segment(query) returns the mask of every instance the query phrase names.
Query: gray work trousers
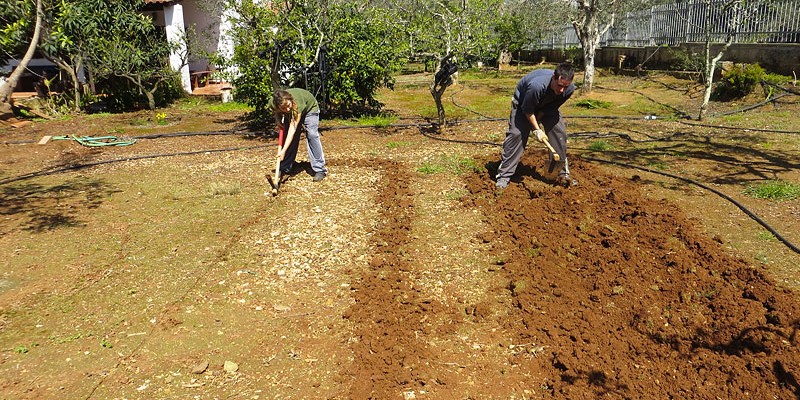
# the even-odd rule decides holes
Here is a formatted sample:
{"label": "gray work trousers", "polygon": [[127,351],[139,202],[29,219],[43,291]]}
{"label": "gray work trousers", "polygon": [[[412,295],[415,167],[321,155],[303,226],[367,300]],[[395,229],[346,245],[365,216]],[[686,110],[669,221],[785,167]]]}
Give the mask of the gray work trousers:
{"label": "gray work trousers", "polygon": [[[501,161],[496,178],[510,178],[514,175],[528,141],[532,128],[531,123],[523,112],[518,112],[516,99],[512,104],[506,136],[503,144]],[[561,159],[565,160],[564,167],[558,175],[569,175],[567,161],[567,143],[566,126],[559,110],[554,110],[540,113],[536,115],[538,122],[546,133],[550,143]],[[550,162],[552,162],[552,154],[550,154]]]}
{"label": "gray work trousers", "polygon": [[[310,113],[306,115],[302,124],[305,130],[308,155],[312,169],[315,173],[319,172],[328,173],[325,160],[319,132],[319,112],[315,113]],[[291,144],[287,150],[284,158],[280,164],[280,170],[286,172],[291,171],[296,158],[299,146],[300,136],[300,126],[297,130]]]}

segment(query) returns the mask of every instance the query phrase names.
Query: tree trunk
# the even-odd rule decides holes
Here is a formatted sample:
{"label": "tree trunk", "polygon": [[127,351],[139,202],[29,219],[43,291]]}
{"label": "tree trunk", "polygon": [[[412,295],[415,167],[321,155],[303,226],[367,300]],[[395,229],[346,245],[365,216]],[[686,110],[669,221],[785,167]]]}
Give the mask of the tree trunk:
{"label": "tree trunk", "polygon": [[48,59],[58,65],[59,68],[67,74],[72,82],[73,98],[74,106],[73,104],[73,109],[76,113],[80,111],[81,89],[79,80],[76,72],[79,68],[80,62],[75,66],[62,59],[58,58],[48,57]]}
{"label": "tree trunk", "polygon": [[586,94],[591,93],[592,89],[595,69],[594,62],[596,50],[599,45],[600,32],[597,28],[597,23],[594,15],[587,15],[586,19],[582,25],[574,24],[574,28],[580,40],[582,49],[585,73],[581,90],[582,94]]}
{"label": "tree trunk", "polygon": [[600,45],[600,41],[602,37],[614,23],[615,13],[611,14],[610,21],[601,28],[598,19],[598,15],[599,11],[595,1],[588,2],[579,1],[579,7],[583,14],[583,19],[579,22],[573,21],[573,27],[580,41],[583,51],[583,56],[585,72],[583,84],[581,90],[582,94],[587,94],[592,91],[595,68],[594,64],[596,51]]}
{"label": "tree trunk", "polygon": [[707,38],[705,45],[705,62],[706,64],[704,70],[705,75],[704,84],[704,94],[703,101],[700,108],[698,118],[700,121],[705,117],[710,99],[713,89],[713,79],[717,63],[721,60],[725,52],[730,46],[732,43],[732,37],[727,39],[726,43],[722,47],[713,59],[711,59],[711,50],[710,52],[711,44]]}
{"label": "tree trunk", "polygon": [[157,107],[156,106],[155,100],[153,92],[147,91],[143,92],[146,96],[148,101],[148,108],[149,110],[153,110]]}
{"label": "tree trunk", "polygon": [[86,63],[85,70],[87,73],[87,77],[89,92],[93,97],[97,94],[96,90],[95,79],[94,69],[92,64],[88,63]]}
{"label": "tree trunk", "polygon": [[11,109],[11,96],[22,74],[33,56],[41,35],[42,17],[42,0],[36,0],[36,17],[34,33],[28,48],[19,64],[4,83],[0,85],[0,105],[3,105],[0,115]]}
{"label": "tree trunk", "polygon": [[78,76],[78,72],[82,63],[80,59],[79,59],[75,66],[74,70],[69,71],[71,78],[73,82],[73,99],[74,103],[73,110],[75,113],[80,112],[81,102],[82,88]]}
{"label": "tree trunk", "polygon": [[435,102],[437,108],[438,124],[438,128],[441,133],[446,127],[446,117],[445,112],[441,98],[447,87],[453,84],[453,77],[454,73],[451,74],[449,61],[453,58],[453,54],[449,54],[441,60],[439,60],[433,80],[430,86],[430,91]]}
{"label": "tree trunk", "polygon": [[584,79],[581,91],[584,94],[592,93],[591,92],[593,88],[593,82],[595,74],[595,59],[596,49],[593,44],[589,44],[588,49],[584,48],[583,56],[584,64]]}

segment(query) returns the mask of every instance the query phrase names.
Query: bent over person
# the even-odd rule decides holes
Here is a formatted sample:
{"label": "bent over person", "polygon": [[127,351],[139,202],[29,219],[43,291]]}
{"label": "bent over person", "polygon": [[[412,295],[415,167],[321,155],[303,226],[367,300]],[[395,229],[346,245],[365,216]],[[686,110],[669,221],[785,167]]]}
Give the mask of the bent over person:
{"label": "bent over person", "polygon": [[[570,63],[561,63],[554,70],[542,69],[531,71],[518,82],[512,100],[508,130],[503,144],[501,161],[496,178],[496,186],[501,189],[505,189],[516,170],[531,133],[541,142],[548,140],[562,161],[563,165],[555,182],[566,187],[577,185],[577,181],[570,177],[566,153],[566,127],[559,108],[574,93],[575,87],[573,83],[574,69]],[[551,153],[546,168],[556,161]]]}
{"label": "bent over person", "polygon": [[314,174],[312,179],[316,182],[323,180],[328,175],[319,132],[319,118],[320,110],[319,105],[313,94],[306,90],[297,88],[291,88],[283,90],[276,90],[269,104],[269,108],[273,111],[278,129],[283,129],[286,134],[283,146],[278,155],[280,159],[280,169],[282,173],[287,174],[291,171],[299,148],[300,134],[298,129],[302,120],[302,125],[305,129],[308,157]]}

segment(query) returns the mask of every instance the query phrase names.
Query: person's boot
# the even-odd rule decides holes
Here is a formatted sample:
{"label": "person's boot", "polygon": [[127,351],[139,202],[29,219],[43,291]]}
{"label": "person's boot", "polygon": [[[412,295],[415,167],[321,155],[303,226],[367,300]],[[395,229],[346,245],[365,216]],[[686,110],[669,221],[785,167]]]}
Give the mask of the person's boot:
{"label": "person's boot", "polygon": [[500,177],[502,178],[497,178],[496,183],[496,187],[499,189],[506,189],[510,181],[510,178],[504,177]]}
{"label": "person's boot", "polygon": [[568,175],[563,175],[559,176],[556,182],[556,184],[564,187],[567,188],[578,186],[578,181],[572,178],[571,177],[571,176],[567,174]]}

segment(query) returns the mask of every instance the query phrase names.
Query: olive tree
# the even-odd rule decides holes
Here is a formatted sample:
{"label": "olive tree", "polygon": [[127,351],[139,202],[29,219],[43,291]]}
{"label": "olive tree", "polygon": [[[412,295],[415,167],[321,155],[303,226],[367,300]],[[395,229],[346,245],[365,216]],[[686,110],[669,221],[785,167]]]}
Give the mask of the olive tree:
{"label": "olive tree", "polygon": [[105,84],[101,90],[108,95],[117,109],[133,108],[139,102],[137,97],[145,97],[148,109],[154,109],[159,105],[156,96],[161,91],[165,100],[170,100],[182,94],[178,74],[167,64],[172,47],[163,36],[158,33],[148,17],[137,13],[120,15],[113,26],[109,27],[105,35],[97,39],[93,44],[93,51],[87,60],[92,66],[97,79]]}
{"label": "olive tree", "polygon": [[497,20],[502,0],[440,0],[436,1],[412,0],[395,0],[390,3],[397,16],[396,20],[403,25],[409,57],[425,61],[434,59],[436,66],[429,85],[430,92],[437,107],[438,125],[439,129],[445,129],[447,121],[442,101],[442,97],[447,88],[454,83],[454,78],[459,66],[471,60],[485,59],[491,51],[494,26]]}
{"label": "olive tree", "polygon": [[584,77],[581,90],[584,94],[592,91],[595,72],[595,56],[603,35],[614,25],[617,14],[639,9],[648,6],[651,0],[563,0],[566,7],[571,7],[571,22],[581,44],[583,56]]}
{"label": "olive tree", "polygon": [[492,41],[498,55],[518,53],[524,50],[529,49],[546,37],[549,33],[561,26],[567,21],[564,14],[561,10],[564,6],[561,0],[505,0],[500,8],[499,13],[494,29],[494,37]]}
{"label": "olive tree", "polygon": [[[716,66],[734,41],[737,31],[744,23],[759,24],[755,16],[760,14],[759,9],[768,5],[769,1],[721,0],[722,1],[702,0],[698,5],[702,7],[699,14],[703,16],[700,28],[704,49],[703,59],[704,63],[704,95],[699,111],[698,120],[702,120],[706,114],[713,90],[713,82]],[[720,44],[715,53],[711,52],[713,43]]]}
{"label": "olive tree", "polygon": [[380,12],[355,1],[315,0],[288,0],[284,2],[267,4],[251,0],[229,0],[228,7],[234,10],[230,20],[234,41],[234,54],[231,60],[217,60],[222,64],[236,67],[238,74],[232,77],[236,88],[236,97],[254,107],[255,116],[263,123],[267,122],[268,102],[275,89],[286,87],[299,87],[309,89],[323,104],[324,111],[346,113],[358,108],[379,106],[375,97],[379,88],[393,85],[392,75],[400,66],[395,50],[393,25],[386,23],[385,18]]}
{"label": "olive tree", "polygon": [[31,3],[23,0],[9,3],[6,8],[0,11],[0,20],[2,24],[0,28],[0,48],[4,57],[11,58],[17,55],[25,42],[29,42],[26,50],[16,69],[0,85],[0,115],[12,113],[11,96],[22,74],[33,57],[41,35],[42,28],[43,0],[36,0],[33,9],[33,32],[29,37],[30,21]]}

